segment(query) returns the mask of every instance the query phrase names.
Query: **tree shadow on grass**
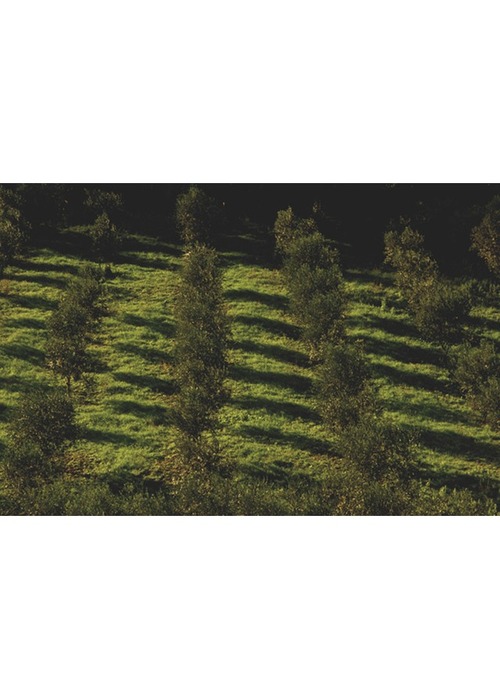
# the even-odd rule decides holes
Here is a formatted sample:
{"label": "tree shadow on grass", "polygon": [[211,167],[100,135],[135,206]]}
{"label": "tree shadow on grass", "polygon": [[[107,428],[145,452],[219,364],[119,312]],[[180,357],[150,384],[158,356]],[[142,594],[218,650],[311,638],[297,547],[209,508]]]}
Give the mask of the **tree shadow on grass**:
{"label": "tree shadow on grass", "polygon": [[135,438],[123,433],[119,433],[105,430],[86,428],[81,431],[81,439],[102,443],[110,443],[123,446],[127,445],[131,445],[136,442]]}
{"label": "tree shadow on grass", "polygon": [[38,319],[29,318],[21,316],[13,319],[9,319],[7,325],[10,328],[26,328],[36,330],[40,330],[45,328],[47,324],[43,321]]}
{"label": "tree shadow on grass", "polygon": [[44,352],[40,350],[24,344],[16,343],[10,343],[7,345],[0,346],[0,353],[9,357],[24,360],[36,365],[40,365],[44,362],[45,356]]}
{"label": "tree shadow on grass", "polygon": [[125,313],[121,315],[120,319],[123,323],[134,326],[147,328],[166,338],[172,337],[174,332],[174,325],[163,317],[158,317],[146,318],[135,314]]}
{"label": "tree shadow on grass", "polygon": [[264,410],[268,413],[278,415],[287,416],[291,418],[298,418],[314,422],[319,422],[319,415],[311,409],[305,406],[291,402],[273,400],[268,398],[258,397],[243,397],[245,398],[234,399],[232,403],[236,406],[244,410],[249,411]]}
{"label": "tree shadow on grass", "polygon": [[16,273],[9,278],[16,282],[19,281],[28,282],[46,287],[56,287],[63,290],[67,285],[67,281],[59,279],[58,277],[53,277],[46,275],[20,273]]}
{"label": "tree shadow on grass", "polygon": [[271,294],[249,289],[234,289],[226,291],[226,298],[231,300],[261,303],[274,309],[281,310],[287,309],[288,303],[286,296],[279,294]]}
{"label": "tree shadow on grass", "polygon": [[126,353],[135,355],[147,361],[158,364],[170,362],[172,358],[169,353],[153,348],[149,348],[145,346],[140,347],[129,343],[116,343],[115,346],[116,349]]}
{"label": "tree shadow on grass", "polygon": [[433,402],[420,398],[417,402],[413,400],[409,403],[400,398],[391,398],[386,404],[388,409],[402,414],[418,416],[434,421],[462,424],[466,423],[463,413],[457,410],[438,402]]}
{"label": "tree shadow on grass", "polygon": [[279,361],[296,365],[300,367],[307,367],[309,364],[309,360],[306,354],[301,352],[275,345],[255,342],[250,340],[245,340],[234,343],[234,347],[245,351],[262,355]]}
{"label": "tree shadow on grass", "polygon": [[161,393],[167,395],[171,395],[175,390],[175,385],[173,380],[167,380],[160,377],[155,377],[148,375],[139,375],[127,372],[114,372],[113,377],[117,380],[157,393]]}
{"label": "tree shadow on grass", "polygon": [[262,384],[266,384],[289,389],[305,394],[310,393],[313,384],[309,378],[296,374],[257,370],[251,368],[238,366],[233,365],[230,369],[230,374],[233,379],[251,383]]}
{"label": "tree shadow on grass", "polygon": [[443,354],[438,348],[418,347],[407,344],[403,340],[399,341],[391,340],[384,338],[373,337],[368,331],[355,336],[363,341],[366,351],[375,355],[385,355],[401,362],[416,364],[442,365],[444,359]]}
{"label": "tree shadow on grass", "polygon": [[169,260],[161,259],[146,259],[139,256],[130,253],[126,254],[122,254],[120,261],[122,263],[134,265],[135,267],[139,267],[147,269],[168,270],[174,270],[179,269],[180,263]]}
{"label": "tree shadow on grass", "polygon": [[152,420],[154,424],[160,424],[165,422],[167,413],[167,409],[161,405],[143,404],[135,401],[114,399],[109,402],[115,412],[119,414],[133,414],[139,417]]}
{"label": "tree shadow on grass", "polygon": [[377,377],[388,379],[394,384],[411,386],[417,389],[422,389],[444,393],[454,394],[455,392],[451,383],[445,380],[430,376],[421,372],[414,368],[408,369],[397,368],[383,363],[372,360],[371,365],[374,371],[374,375]]}
{"label": "tree shadow on grass", "polygon": [[488,475],[477,475],[465,473],[457,471],[435,471],[432,466],[423,462],[419,469],[419,477],[424,481],[428,481],[432,487],[437,489],[444,486],[451,489],[469,489],[475,496],[490,498],[500,505],[500,481]]}
{"label": "tree shadow on grass", "polygon": [[78,265],[74,265],[65,263],[52,263],[42,262],[35,259],[25,259],[27,260],[18,261],[15,267],[22,270],[41,272],[48,272],[63,273],[76,274],[78,270]]}
{"label": "tree shadow on grass", "polygon": [[[449,429],[440,431],[424,428],[417,428],[418,437],[421,444],[431,450],[452,456],[460,457],[472,460],[484,460],[491,463],[496,466],[500,465],[500,444],[496,445],[488,444],[474,438]],[[415,429],[403,422],[402,426],[409,429]]]}
{"label": "tree shadow on grass", "polygon": [[327,441],[297,433],[283,432],[282,430],[273,428],[261,428],[253,426],[244,426],[238,430],[240,435],[254,439],[259,442],[266,444],[278,444],[289,445],[297,449],[317,454],[326,454],[330,452],[332,447]]}
{"label": "tree shadow on grass", "polygon": [[272,319],[264,317],[237,314],[233,316],[233,321],[253,327],[259,328],[264,331],[279,336],[284,336],[293,339],[298,339],[300,335],[300,331],[299,327],[293,324],[276,319]]}
{"label": "tree shadow on grass", "polygon": [[13,306],[19,306],[23,308],[30,308],[44,310],[48,311],[56,309],[57,303],[55,300],[49,300],[36,296],[30,296],[8,293],[7,299],[11,302]]}

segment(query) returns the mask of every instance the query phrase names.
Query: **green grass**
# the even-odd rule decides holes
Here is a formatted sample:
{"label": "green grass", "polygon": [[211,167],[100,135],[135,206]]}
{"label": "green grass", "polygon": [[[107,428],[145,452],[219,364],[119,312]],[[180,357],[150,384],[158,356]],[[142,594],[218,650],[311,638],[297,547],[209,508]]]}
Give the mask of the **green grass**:
{"label": "green grass", "polygon": [[[316,413],[312,393],[313,371],[295,325],[287,312],[287,297],[279,273],[268,262],[268,252],[250,227],[238,237],[227,238],[223,246],[224,281],[233,335],[230,379],[231,399],[221,414],[221,439],[228,462],[242,472],[283,484],[296,474],[319,475],[336,453],[336,441],[326,434]],[[173,343],[172,295],[180,262],[181,248],[147,237],[132,234],[108,284],[109,310],[92,350],[98,367],[89,390],[80,392],[78,415],[83,435],[77,447],[95,471],[140,474],[157,469],[168,469],[172,445],[171,412],[174,388],[171,362]],[[398,298],[389,273],[351,270],[346,274],[350,299],[349,326],[351,334],[364,340],[387,413],[399,423],[419,430],[421,438],[422,475],[435,483],[475,487],[480,478],[499,486],[500,442],[497,434],[478,424],[452,386],[438,348],[419,338]],[[5,443],[8,418],[21,393],[34,384],[42,385],[56,381],[43,364],[47,320],[69,278],[84,261],[75,252],[81,244],[81,229],[62,232],[49,248],[35,251],[26,262],[10,269],[0,295],[1,331],[0,356],[0,447]],[[500,313],[487,307],[474,310],[476,321],[488,336],[500,342]]]}

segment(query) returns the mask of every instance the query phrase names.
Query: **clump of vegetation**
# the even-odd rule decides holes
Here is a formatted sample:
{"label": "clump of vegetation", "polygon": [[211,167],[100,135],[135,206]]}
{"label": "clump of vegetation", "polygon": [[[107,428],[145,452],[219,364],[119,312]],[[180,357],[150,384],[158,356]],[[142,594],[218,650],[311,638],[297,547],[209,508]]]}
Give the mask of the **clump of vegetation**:
{"label": "clump of vegetation", "polygon": [[110,269],[111,263],[115,261],[120,250],[122,239],[120,234],[115,224],[111,222],[109,215],[107,213],[103,213],[98,216],[93,224],[89,229],[89,234],[92,244],[94,254],[98,261],[107,265],[107,269]]}
{"label": "clump of vegetation", "polygon": [[298,236],[287,245],[283,268],[283,273],[290,296],[290,310],[301,326],[303,339],[310,348],[311,357],[316,358],[320,355],[322,345],[328,341],[339,341],[344,335],[344,317],[346,305],[344,282],[339,263],[338,252],[332,248],[323,236],[317,231],[311,234]]}
{"label": "clump of vegetation", "polygon": [[13,193],[5,188],[0,188],[0,276],[2,276],[5,268],[24,252],[27,241],[27,235],[28,225],[18,208],[19,200]]}
{"label": "clump of vegetation", "polygon": [[424,337],[447,347],[461,338],[468,322],[472,305],[472,296],[470,286],[466,284],[456,285],[440,276],[436,262],[423,247],[424,240],[421,234],[407,226],[402,232],[390,231],[385,235],[385,260],[396,269],[396,284],[407,302],[418,329]]}
{"label": "clump of vegetation", "polygon": [[469,321],[473,301],[470,285],[466,283],[454,284],[448,280],[438,279],[430,286],[424,287],[419,298],[413,305],[413,309],[416,327],[420,330],[425,338],[437,342],[446,347],[461,340],[464,333],[464,328]]}
{"label": "clump of vegetation", "polygon": [[62,470],[64,451],[77,438],[74,405],[62,390],[53,389],[35,389],[28,393],[19,404],[9,428],[9,439],[5,463],[8,478],[16,486],[32,485],[41,479],[48,479]]}
{"label": "clump of vegetation", "polygon": [[104,214],[112,218],[119,214],[123,208],[123,198],[118,192],[112,192],[97,188],[86,188],[84,204],[85,208],[90,212],[92,216],[97,218]]}
{"label": "clump of vegetation", "polygon": [[217,463],[219,450],[215,434],[218,412],[228,396],[227,384],[229,324],[223,297],[221,272],[217,263],[217,256],[214,250],[204,245],[196,244],[185,255],[175,301],[176,339],[175,351],[176,367],[176,378],[179,389],[176,402],[175,421],[179,431],[178,446],[182,458],[191,466],[212,467]]}
{"label": "clump of vegetation", "polygon": [[483,339],[478,347],[467,345],[462,346],[455,351],[453,356],[454,362],[454,378],[472,409],[476,412],[482,421],[494,428],[500,428],[500,356],[493,342]]}
{"label": "clump of vegetation", "polygon": [[360,469],[371,477],[377,480],[388,475],[393,475],[399,478],[407,478],[413,475],[418,464],[417,452],[418,444],[415,434],[383,418],[375,418],[371,416],[363,416],[358,422],[346,427],[340,435],[339,442],[341,452],[348,464]]}
{"label": "clump of vegetation", "polygon": [[359,343],[350,343],[345,341],[340,343],[329,343],[325,346],[322,357],[322,362],[317,370],[316,383],[316,391],[319,410],[325,424],[331,431],[340,430],[351,424],[358,422],[360,418],[374,412],[376,405],[375,394],[371,381],[371,372],[369,364]]}
{"label": "clump of vegetation", "polygon": [[496,196],[490,203],[484,216],[480,224],[472,229],[472,248],[485,263],[490,271],[495,275],[500,276],[500,196]]}
{"label": "clump of vegetation", "polygon": [[276,249],[280,254],[285,255],[292,244],[299,238],[313,234],[318,230],[315,222],[312,218],[306,219],[297,217],[290,206],[289,209],[278,211],[273,230],[275,238]]}
{"label": "clump of vegetation", "polygon": [[192,185],[187,192],[178,196],[176,206],[176,219],[178,231],[185,246],[200,244],[213,245],[217,234],[217,229],[221,222],[220,212],[214,200],[210,197],[198,186]]}
{"label": "clump of vegetation", "polygon": [[49,336],[46,349],[48,365],[57,374],[64,378],[68,394],[71,394],[71,381],[79,381],[82,377],[91,367],[91,361],[88,352],[88,345],[105,311],[105,307],[103,299],[104,291],[102,276],[99,270],[89,265],[81,270],[80,275],[71,282],[66,292],[61,299],[58,307],[53,313],[48,325]]}

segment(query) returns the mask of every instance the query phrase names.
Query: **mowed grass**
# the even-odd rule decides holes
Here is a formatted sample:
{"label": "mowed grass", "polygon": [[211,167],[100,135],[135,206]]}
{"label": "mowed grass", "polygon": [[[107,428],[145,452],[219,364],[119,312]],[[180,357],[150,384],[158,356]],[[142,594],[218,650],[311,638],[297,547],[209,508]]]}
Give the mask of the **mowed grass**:
{"label": "mowed grass", "polygon": [[[225,239],[221,256],[228,310],[232,323],[230,400],[221,413],[221,440],[228,463],[241,472],[282,484],[297,475],[320,476],[336,456],[336,441],[324,431],[315,409],[312,385],[314,372],[288,311],[286,292],[266,246],[256,231],[247,226],[244,233]],[[85,455],[85,463],[97,472],[143,474],[158,470],[168,470],[173,447],[172,410],[174,391],[172,364],[174,329],[172,301],[182,253],[181,247],[148,237],[131,234],[107,287],[109,312],[91,349],[97,363],[90,387],[76,391],[81,437],[75,450]],[[498,435],[478,424],[452,386],[439,349],[419,338],[393,289],[391,275],[386,273],[353,270],[346,273],[350,300],[349,327],[353,337],[363,338],[386,411],[397,422],[420,431],[422,475],[437,484],[462,485],[477,489],[479,480],[487,480],[495,489],[499,482],[500,446]],[[9,271],[0,294],[1,331],[0,356],[0,450],[5,442],[8,418],[20,395],[30,387],[57,381],[44,364],[47,320],[68,280],[81,267],[81,229],[61,233],[50,248],[35,251],[28,260]],[[500,340],[499,309],[483,308],[475,310],[476,321],[489,337]]]}

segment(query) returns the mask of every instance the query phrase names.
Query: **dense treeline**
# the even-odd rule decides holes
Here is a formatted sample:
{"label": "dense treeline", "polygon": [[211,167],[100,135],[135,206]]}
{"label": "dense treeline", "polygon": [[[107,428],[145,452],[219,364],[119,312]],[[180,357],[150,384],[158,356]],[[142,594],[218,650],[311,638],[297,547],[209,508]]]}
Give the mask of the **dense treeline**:
{"label": "dense treeline", "polygon": [[[250,218],[271,229],[277,212],[291,206],[299,217],[309,217],[312,211],[324,235],[339,242],[342,255],[351,265],[380,264],[382,257],[384,232],[408,221],[424,235],[433,254],[446,273],[463,272],[464,264],[478,274],[482,269],[470,249],[470,232],[484,217],[488,204],[500,191],[499,185],[411,185],[407,184],[385,185],[327,185],[219,185],[204,185],[203,190],[232,218]],[[175,215],[178,195],[185,192],[187,186],[179,184],[157,185],[55,185],[8,185],[20,198],[22,211],[34,227],[34,235],[41,237],[44,228],[92,222],[104,211],[118,225],[132,230],[138,226],[171,237],[176,228],[168,225]]]}

